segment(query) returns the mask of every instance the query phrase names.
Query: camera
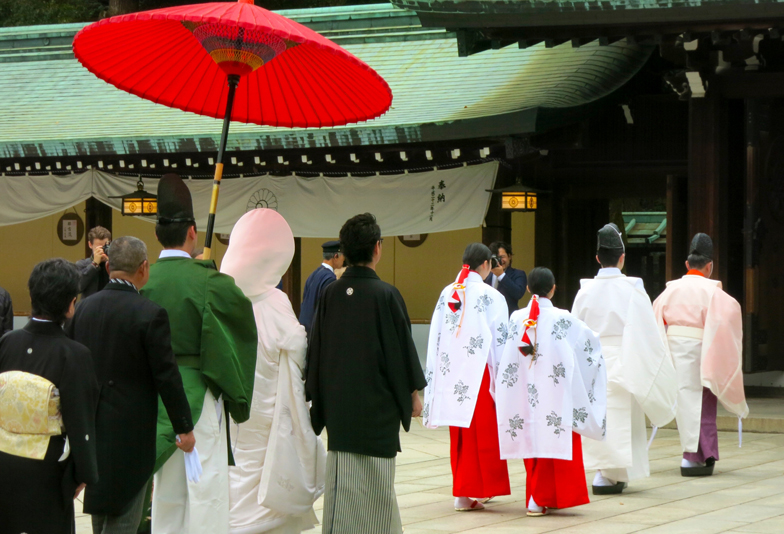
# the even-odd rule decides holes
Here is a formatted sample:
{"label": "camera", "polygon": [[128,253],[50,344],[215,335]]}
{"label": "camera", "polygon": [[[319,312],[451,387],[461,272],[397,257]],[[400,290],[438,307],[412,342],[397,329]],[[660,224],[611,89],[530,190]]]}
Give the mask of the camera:
{"label": "camera", "polygon": [[103,248],[103,252],[107,257],[109,256],[110,244],[112,243],[108,242],[101,248]]}
{"label": "camera", "polygon": [[492,255],[490,259],[491,265],[491,269],[494,269],[500,266],[501,264],[500,260],[494,255]]}

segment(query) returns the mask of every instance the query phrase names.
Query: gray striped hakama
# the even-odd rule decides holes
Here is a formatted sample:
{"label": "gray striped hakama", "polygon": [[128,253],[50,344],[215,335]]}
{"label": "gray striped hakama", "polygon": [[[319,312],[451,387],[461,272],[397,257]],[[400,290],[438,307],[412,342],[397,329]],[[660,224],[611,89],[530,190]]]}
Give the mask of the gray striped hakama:
{"label": "gray striped hakama", "polygon": [[324,498],[323,523],[322,534],[402,534],[402,525],[394,487],[395,471],[395,458],[382,458],[340,451],[329,451],[327,459],[326,486]]}

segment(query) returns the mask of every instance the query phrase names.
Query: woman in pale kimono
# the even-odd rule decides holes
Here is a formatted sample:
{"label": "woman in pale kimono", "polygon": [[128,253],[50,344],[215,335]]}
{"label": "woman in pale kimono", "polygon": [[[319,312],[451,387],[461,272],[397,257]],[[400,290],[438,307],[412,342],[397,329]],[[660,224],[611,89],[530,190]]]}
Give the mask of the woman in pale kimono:
{"label": "woman in pale kimono", "polygon": [[313,528],[318,522],[312,505],[323,492],[326,454],[320,439],[314,433],[311,426],[302,377],[307,343],[304,327],[299,324],[287,296],[275,287],[288,268],[294,255],[294,239],[290,228],[281,215],[271,209],[257,209],[245,214],[234,226],[229,247],[222,263],[221,271],[234,277],[236,284],[252,302],[259,335],[256,371],[250,420],[240,425],[232,425],[232,446],[236,466],[230,468],[230,526],[232,534],[254,534],[263,532],[278,534],[298,533]]}

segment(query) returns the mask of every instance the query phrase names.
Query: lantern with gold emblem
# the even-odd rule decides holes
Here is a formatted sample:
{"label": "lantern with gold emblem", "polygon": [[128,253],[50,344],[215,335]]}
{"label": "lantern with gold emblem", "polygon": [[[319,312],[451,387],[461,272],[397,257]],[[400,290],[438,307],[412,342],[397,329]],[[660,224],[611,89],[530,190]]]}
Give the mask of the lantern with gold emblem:
{"label": "lantern with gold emblem", "polygon": [[135,192],[120,196],[110,197],[111,198],[119,198],[122,200],[121,205],[121,211],[123,216],[155,216],[157,213],[157,196],[145,191],[143,181],[140,179],[137,183],[137,191]]}

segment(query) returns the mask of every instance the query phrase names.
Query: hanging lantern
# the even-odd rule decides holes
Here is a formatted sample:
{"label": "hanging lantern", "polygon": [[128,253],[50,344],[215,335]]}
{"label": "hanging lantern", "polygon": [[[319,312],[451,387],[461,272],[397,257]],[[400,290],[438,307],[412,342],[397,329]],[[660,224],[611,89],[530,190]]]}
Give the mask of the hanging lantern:
{"label": "hanging lantern", "polygon": [[110,197],[111,198],[118,198],[122,199],[121,206],[121,211],[123,216],[152,216],[157,215],[157,196],[145,191],[143,181],[139,179],[136,192],[120,196]]}
{"label": "hanging lantern", "polygon": [[497,189],[487,190],[488,192],[497,193],[501,193],[501,209],[504,211],[510,211],[531,212],[537,210],[538,200],[538,190],[524,186],[518,182],[517,184]]}

